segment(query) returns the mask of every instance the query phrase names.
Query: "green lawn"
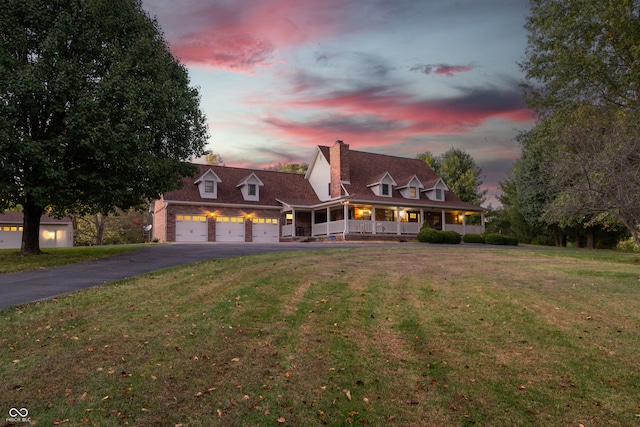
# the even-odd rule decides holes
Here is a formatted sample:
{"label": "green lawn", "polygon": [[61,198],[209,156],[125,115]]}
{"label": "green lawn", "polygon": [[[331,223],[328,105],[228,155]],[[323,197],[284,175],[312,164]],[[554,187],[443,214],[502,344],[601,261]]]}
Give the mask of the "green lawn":
{"label": "green lawn", "polygon": [[106,257],[134,250],[140,249],[144,245],[120,245],[116,246],[77,247],[69,248],[43,249],[43,254],[39,255],[21,255],[18,249],[0,249],[0,274],[32,270],[36,269],[87,261],[99,258]]}
{"label": "green lawn", "polygon": [[468,248],[398,247],[340,249],[268,254],[210,261],[167,270],[0,312],[0,408],[28,408],[31,419],[39,425],[152,426],[362,425],[467,426],[628,426],[640,424],[640,256],[615,252],[500,250]]}

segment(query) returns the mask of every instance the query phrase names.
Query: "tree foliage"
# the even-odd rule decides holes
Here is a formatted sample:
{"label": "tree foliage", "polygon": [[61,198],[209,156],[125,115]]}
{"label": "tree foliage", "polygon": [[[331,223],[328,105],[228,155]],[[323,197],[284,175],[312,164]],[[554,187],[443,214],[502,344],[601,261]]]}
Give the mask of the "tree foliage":
{"label": "tree foliage", "polygon": [[471,204],[478,205],[484,203],[487,190],[481,190],[480,187],[483,183],[482,169],[475,162],[472,156],[462,150],[456,148],[452,148],[440,156],[435,156],[429,152],[420,153],[415,157],[426,162],[455,194],[463,201]]}
{"label": "tree foliage", "polygon": [[74,218],[74,245],[79,246],[84,246],[121,244],[144,243],[148,234],[143,227],[149,223],[148,213],[133,209],[126,211],[117,210],[115,214],[106,215],[99,213],[91,215],[78,216]]}
{"label": "tree foliage", "polygon": [[637,110],[640,92],[640,4],[635,0],[530,0],[530,13],[525,27],[529,32],[526,59],[520,65],[529,82],[527,86],[528,105],[540,114],[564,109],[577,103],[610,104]]}
{"label": "tree foliage", "polygon": [[565,227],[580,225],[590,227],[596,225],[605,227],[616,222],[623,223],[637,242],[640,219],[640,124],[640,2],[629,0],[531,0],[531,14],[526,22],[529,36],[526,60],[520,64],[528,80],[525,90],[528,105],[538,114],[537,127],[521,136],[523,155],[516,178],[518,182],[518,197],[525,217]]}
{"label": "tree foliage", "polygon": [[22,251],[38,253],[39,217],[46,210],[57,215],[113,212],[117,208],[126,209],[140,204],[178,186],[180,176],[192,174],[195,169],[184,161],[191,156],[201,154],[207,137],[205,119],[199,109],[198,91],[190,87],[187,71],[170,53],[156,21],[149,18],[143,11],[139,0],[3,0],[0,7],[0,211],[21,204],[25,214]]}
{"label": "tree foliage", "polygon": [[280,163],[280,162],[276,164],[265,168],[265,170],[301,174],[306,174],[309,166],[307,163]]}

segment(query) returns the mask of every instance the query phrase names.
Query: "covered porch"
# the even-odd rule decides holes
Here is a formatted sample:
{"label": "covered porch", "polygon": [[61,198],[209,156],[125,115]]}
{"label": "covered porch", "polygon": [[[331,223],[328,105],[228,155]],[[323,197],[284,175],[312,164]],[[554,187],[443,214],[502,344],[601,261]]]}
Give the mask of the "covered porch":
{"label": "covered porch", "polygon": [[344,202],[316,208],[294,207],[285,207],[286,223],[282,227],[281,234],[283,238],[317,237],[338,236],[345,238],[349,235],[416,236],[425,220],[434,229],[455,231],[462,235],[467,234],[480,234],[484,232],[484,211],[469,211],[415,207],[391,206]]}

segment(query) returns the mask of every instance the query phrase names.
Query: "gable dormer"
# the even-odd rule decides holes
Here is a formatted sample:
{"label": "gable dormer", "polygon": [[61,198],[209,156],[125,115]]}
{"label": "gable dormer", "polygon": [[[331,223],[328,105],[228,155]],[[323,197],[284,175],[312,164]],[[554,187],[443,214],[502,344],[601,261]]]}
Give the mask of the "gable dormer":
{"label": "gable dormer", "polygon": [[447,191],[450,189],[446,185],[442,180],[443,179],[438,179],[436,183],[430,188],[423,190],[425,194],[430,200],[437,201],[445,201],[445,191]]}
{"label": "gable dormer", "polygon": [[383,197],[392,197],[393,187],[397,185],[393,178],[387,171],[373,182],[367,186],[378,196]]}
{"label": "gable dormer", "polygon": [[201,198],[216,199],[217,197],[218,184],[222,182],[220,178],[215,174],[211,168],[210,168],[195,181],[194,184],[198,185],[199,190]]}
{"label": "gable dormer", "polygon": [[424,186],[417,177],[418,176],[414,175],[407,180],[406,179],[407,184],[397,187],[397,188],[403,197],[409,199],[420,199],[420,193],[424,188]]}
{"label": "gable dormer", "polygon": [[259,190],[261,186],[264,186],[264,183],[259,179],[255,173],[251,173],[251,174],[242,180],[236,187],[241,189],[242,194],[245,201],[259,201]]}

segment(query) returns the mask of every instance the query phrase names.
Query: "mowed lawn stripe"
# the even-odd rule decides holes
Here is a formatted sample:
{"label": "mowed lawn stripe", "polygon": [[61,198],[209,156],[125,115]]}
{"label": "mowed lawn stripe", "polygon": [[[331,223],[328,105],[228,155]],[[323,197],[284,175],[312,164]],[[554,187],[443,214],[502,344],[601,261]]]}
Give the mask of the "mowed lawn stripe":
{"label": "mowed lawn stripe", "polygon": [[158,272],[46,301],[0,312],[0,407],[28,407],[30,417],[42,424],[65,423],[72,425],[297,425],[597,425],[632,425],[640,421],[640,322],[637,304],[640,294],[638,255],[585,252],[549,255],[538,251],[506,251],[428,247],[398,247],[344,249],[268,254],[204,262]]}

